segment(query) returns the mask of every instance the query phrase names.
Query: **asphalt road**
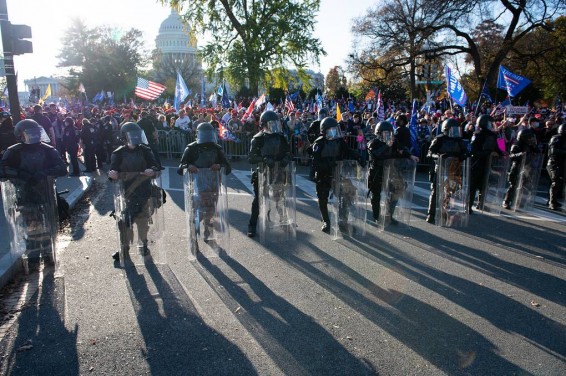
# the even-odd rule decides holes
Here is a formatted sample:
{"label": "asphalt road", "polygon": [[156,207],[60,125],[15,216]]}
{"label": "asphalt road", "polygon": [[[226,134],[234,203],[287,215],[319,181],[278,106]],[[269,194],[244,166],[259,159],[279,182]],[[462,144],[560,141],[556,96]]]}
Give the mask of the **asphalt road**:
{"label": "asphalt road", "polygon": [[305,168],[298,168],[297,209],[297,241],[262,244],[245,236],[252,198],[249,183],[249,168],[245,162],[234,162],[235,172],[228,177],[231,248],[228,256],[188,262],[186,225],[181,180],[172,168],[165,171],[163,179],[169,195],[162,234],[167,263],[118,267],[110,257],[118,243],[114,222],[108,215],[112,209],[112,191],[102,175],[94,185],[91,204],[76,213],[72,228],[60,237],[60,264],[55,276],[47,268],[42,276],[31,277],[41,281],[38,291],[22,310],[0,345],[2,374],[201,375],[368,375],[566,375],[566,242],[564,213],[552,213],[538,204],[534,214],[473,215],[466,229],[439,228],[424,221],[428,187],[424,174],[418,174],[411,227],[399,227],[383,232],[368,224],[367,236],[335,240],[321,231],[313,184],[307,181]]}

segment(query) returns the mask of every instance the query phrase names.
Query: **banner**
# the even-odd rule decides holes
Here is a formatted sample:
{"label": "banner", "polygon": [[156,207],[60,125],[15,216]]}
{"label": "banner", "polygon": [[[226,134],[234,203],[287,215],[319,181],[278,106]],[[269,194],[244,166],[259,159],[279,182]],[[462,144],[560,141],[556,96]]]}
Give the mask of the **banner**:
{"label": "banner", "polygon": [[467,101],[467,96],[463,88],[459,82],[451,73],[451,69],[447,66],[445,66],[445,75],[447,83],[447,91],[450,96],[454,102],[463,107]]}
{"label": "banner", "polygon": [[523,89],[531,83],[531,81],[525,77],[521,76],[510,71],[504,67],[505,66],[500,65],[497,87],[498,88],[507,90],[509,96],[514,97],[520,93]]}

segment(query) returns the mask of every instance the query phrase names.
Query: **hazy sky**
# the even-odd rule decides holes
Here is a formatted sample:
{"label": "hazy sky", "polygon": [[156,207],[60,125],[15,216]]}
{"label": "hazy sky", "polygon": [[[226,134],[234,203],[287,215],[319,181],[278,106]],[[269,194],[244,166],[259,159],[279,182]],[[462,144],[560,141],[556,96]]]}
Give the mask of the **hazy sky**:
{"label": "hazy sky", "polygon": [[[31,26],[34,53],[15,56],[15,66],[18,73],[18,90],[24,90],[23,80],[41,76],[50,76],[58,73],[56,66],[58,61],[56,57],[61,49],[61,39],[70,22],[71,18],[78,17],[84,20],[89,27],[107,25],[124,29],[136,28],[143,31],[148,50],[155,48],[155,39],[161,23],[170,13],[170,9],[161,5],[155,0],[7,0],[9,20],[14,24],[26,24]],[[345,65],[344,61],[350,51],[351,37],[351,18],[363,15],[368,8],[376,4],[379,0],[353,0],[346,2],[342,0],[322,0],[319,14],[317,16],[317,27],[314,35],[321,40],[328,55],[321,58],[320,67],[311,67],[316,71],[326,74],[331,67],[338,65]]]}

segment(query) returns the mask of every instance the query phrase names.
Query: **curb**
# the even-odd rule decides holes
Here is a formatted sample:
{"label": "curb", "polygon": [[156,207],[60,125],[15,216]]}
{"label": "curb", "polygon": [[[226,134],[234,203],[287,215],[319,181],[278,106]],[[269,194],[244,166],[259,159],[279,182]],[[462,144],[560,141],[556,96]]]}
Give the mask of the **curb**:
{"label": "curb", "polygon": [[81,183],[81,186],[75,189],[67,195],[65,199],[69,205],[69,208],[72,210],[78,202],[83,196],[91,187],[94,181],[94,177],[88,176],[80,176],[79,179]]}

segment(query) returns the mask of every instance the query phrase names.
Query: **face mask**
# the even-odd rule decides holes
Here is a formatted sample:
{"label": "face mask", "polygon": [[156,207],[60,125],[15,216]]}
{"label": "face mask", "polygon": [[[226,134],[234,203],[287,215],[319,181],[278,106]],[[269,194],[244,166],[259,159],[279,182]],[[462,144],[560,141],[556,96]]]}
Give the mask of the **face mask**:
{"label": "face mask", "polygon": [[532,123],[532,128],[538,128],[540,124],[536,122],[534,123]]}

